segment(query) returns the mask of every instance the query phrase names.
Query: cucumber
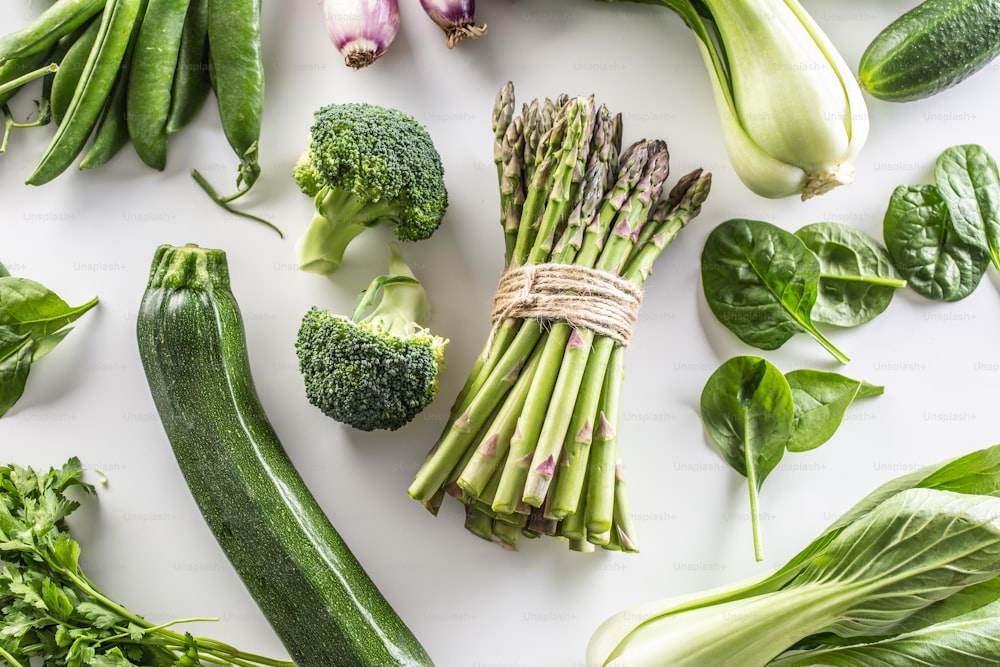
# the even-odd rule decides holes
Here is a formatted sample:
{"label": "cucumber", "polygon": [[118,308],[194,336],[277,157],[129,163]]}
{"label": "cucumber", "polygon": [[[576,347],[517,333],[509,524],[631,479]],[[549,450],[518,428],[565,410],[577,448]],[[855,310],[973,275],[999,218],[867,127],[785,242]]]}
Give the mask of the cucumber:
{"label": "cucumber", "polygon": [[181,472],[211,531],[293,660],[300,667],[405,666],[426,667],[433,664],[424,649],[376,587],[307,488],[283,448],[260,403],[250,373],[242,316],[231,290],[226,255],[222,250],[164,245],[157,248],[137,317],[138,347],[152,397]]}
{"label": "cucumber", "polygon": [[858,74],[862,88],[877,99],[900,102],[924,99],[953,86],[985,67],[1000,53],[1000,0],[926,0],[891,23],[875,37],[863,53],[859,63]]}

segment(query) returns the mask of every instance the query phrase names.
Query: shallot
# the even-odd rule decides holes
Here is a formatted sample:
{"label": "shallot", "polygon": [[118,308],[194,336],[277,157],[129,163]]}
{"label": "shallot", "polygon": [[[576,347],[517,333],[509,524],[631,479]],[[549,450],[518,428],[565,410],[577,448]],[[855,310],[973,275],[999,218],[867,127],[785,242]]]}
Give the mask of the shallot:
{"label": "shallot", "polygon": [[475,0],[421,0],[421,4],[428,16],[440,27],[445,31],[447,47],[452,48],[465,38],[475,38],[484,34],[487,28],[485,24],[477,25],[474,18],[475,8]]}
{"label": "shallot", "polygon": [[345,64],[354,69],[360,69],[369,65],[385,53],[394,39],[399,29],[400,19],[398,0],[322,0],[326,28],[332,42],[345,58]]}

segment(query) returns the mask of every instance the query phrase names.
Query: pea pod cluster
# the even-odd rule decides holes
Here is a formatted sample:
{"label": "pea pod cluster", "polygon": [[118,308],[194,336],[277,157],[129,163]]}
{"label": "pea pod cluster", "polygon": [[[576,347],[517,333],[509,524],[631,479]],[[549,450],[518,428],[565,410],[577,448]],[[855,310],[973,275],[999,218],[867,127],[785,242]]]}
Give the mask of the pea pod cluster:
{"label": "pea pod cluster", "polygon": [[[222,206],[247,191],[259,177],[258,148],[263,108],[264,81],[261,48],[260,0],[57,0],[25,26],[0,38],[0,89],[5,121],[4,147],[13,128],[52,123],[56,126],[52,139],[25,182],[39,186],[56,178],[75,162],[83,169],[100,168],[129,143],[143,162],[157,171],[166,168],[168,138],[188,125],[212,95],[217,100],[222,129],[239,162],[236,194],[225,198],[210,192]],[[38,118],[34,123],[15,122],[7,103],[36,72],[48,73],[42,87]]]}

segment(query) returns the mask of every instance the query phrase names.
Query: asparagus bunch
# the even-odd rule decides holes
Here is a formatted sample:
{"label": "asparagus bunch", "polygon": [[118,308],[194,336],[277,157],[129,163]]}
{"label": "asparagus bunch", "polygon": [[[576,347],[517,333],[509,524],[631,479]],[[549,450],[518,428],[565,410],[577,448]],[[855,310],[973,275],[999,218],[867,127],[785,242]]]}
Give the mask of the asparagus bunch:
{"label": "asparagus bunch", "polygon": [[[572,550],[593,551],[595,546],[624,551],[637,551],[619,453],[617,431],[627,334],[615,323],[623,319],[628,330],[643,285],[662,250],[698,212],[710,189],[711,175],[697,168],[668,189],[669,153],[663,140],[642,140],[622,148],[622,116],[584,96],[530,101],[516,114],[513,87],[509,82],[498,92],[493,117],[506,266],[504,278],[554,266],[561,275],[606,276],[612,287],[579,283],[559,294],[571,304],[566,317],[514,316],[498,298],[493,329],[454,404],[446,427],[421,467],[407,492],[436,514],[447,494],[465,503],[467,529],[483,538],[516,550],[519,537],[556,536],[567,540]],[[579,322],[574,313],[593,310],[594,290],[636,300],[630,312],[600,313],[594,321]]]}

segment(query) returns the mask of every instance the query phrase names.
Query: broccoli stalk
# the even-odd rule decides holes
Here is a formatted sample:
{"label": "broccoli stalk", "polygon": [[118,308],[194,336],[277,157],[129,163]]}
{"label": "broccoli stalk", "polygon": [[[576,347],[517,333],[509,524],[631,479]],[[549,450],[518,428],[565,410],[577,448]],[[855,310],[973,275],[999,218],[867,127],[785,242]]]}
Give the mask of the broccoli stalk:
{"label": "broccoli stalk", "polygon": [[[416,338],[420,339],[427,331],[425,326],[430,316],[430,305],[426,292],[395,245],[390,245],[390,260],[388,273],[375,279],[369,287],[360,295],[353,318],[357,322],[365,322],[376,328],[401,339]],[[373,307],[372,311],[365,317],[363,312]]]}
{"label": "broccoli stalk", "polygon": [[308,146],[294,166],[292,174],[304,194],[314,197],[315,213],[309,227],[297,244],[298,266],[304,270],[328,275],[340,267],[349,244],[366,229],[385,223],[390,225],[398,240],[417,241],[429,238],[441,223],[448,203],[441,160],[428,132],[411,117],[397,110],[364,103],[327,105],[316,112]]}
{"label": "broccoli stalk", "polygon": [[296,351],[308,401],[334,420],[364,431],[395,430],[407,424],[435,399],[438,388],[438,376],[443,367],[444,349],[448,341],[430,332],[425,326],[429,317],[429,303],[426,292],[404,260],[397,247],[393,245],[388,273],[375,279],[361,295],[353,317],[347,318],[314,306],[304,316],[296,339]]}
{"label": "broccoli stalk", "polygon": [[342,263],[345,251],[350,242],[367,229],[383,221],[396,219],[398,207],[386,202],[365,202],[349,191],[338,188],[323,187],[315,198],[316,211],[309,227],[299,242],[299,268],[326,275],[336,271]]}

